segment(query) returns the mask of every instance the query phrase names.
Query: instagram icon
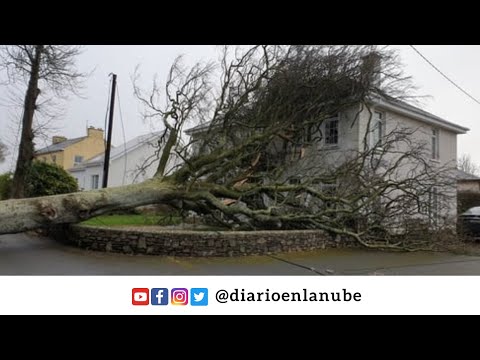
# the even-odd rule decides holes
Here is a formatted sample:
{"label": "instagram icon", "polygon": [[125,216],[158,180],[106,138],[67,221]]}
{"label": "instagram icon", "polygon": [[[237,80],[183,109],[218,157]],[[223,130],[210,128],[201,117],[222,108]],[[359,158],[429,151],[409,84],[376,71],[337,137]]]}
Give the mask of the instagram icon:
{"label": "instagram icon", "polygon": [[171,304],[174,305],[181,305],[183,306],[188,305],[188,290],[184,288],[175,288],[171,290]]}

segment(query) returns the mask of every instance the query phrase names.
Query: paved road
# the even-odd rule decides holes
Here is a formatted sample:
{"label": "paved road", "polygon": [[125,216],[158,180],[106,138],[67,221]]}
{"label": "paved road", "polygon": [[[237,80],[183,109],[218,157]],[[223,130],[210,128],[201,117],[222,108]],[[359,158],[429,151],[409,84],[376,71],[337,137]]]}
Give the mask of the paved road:
{"label": "paved road", "polygon": [[317,275],[329,269],[335,275],[480,275],[480,257],[435,253],[383,253],[358,250],[327,250],[309,253],[280,254],[274,257],[260,256],[236,258],[217,258],[203,259],[111,254],[87,251],[59,244],[50,239],[24,234],[0,236],[0,275],[187,275]]}

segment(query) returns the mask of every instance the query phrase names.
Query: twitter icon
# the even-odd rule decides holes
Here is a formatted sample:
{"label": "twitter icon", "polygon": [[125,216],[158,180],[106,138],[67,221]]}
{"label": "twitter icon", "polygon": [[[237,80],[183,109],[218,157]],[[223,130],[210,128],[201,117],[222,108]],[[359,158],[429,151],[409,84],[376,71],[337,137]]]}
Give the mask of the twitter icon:
{"label": "twitter icon", "polygon": [[193,306],[208,306],[208,289],[206,288],[191,288],[190,293],[190,304]]}

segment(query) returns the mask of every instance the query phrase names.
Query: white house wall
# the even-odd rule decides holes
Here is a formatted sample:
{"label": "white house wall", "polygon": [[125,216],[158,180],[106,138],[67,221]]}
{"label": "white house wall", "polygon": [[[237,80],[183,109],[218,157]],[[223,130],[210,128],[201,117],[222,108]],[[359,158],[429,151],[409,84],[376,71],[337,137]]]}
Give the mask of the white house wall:
{"label": "white house wall", "polygon": [[[398,128],[402,127],[417,130],[410,138],[415,144],[424,143],[427,154],[426,155],[430,156],[431,148],[431,139],[433,126],[425,123],[390,111],[386,111],[380,108],[373,109],[371,110],[381,111],[385,116],[385,124],[386,126],[385,133],[388,134],[394,131]],[[457,155],[457,134],[449,130],[442,128],[435,128],[439,130],[439,158],[437,162],[441,165],[451,164],[455,167]],[[360,131],[362,135],[365,133],[369,115],[366,110],[362,114],[361,128]],[[399,149],[406,149],[407,144],[403,143],[399,145]]]}
{"label": "white house wall", "polygon": [[[339,142],[337,146],[326,147],[323,140],[318,144],[307,149],[304,159],[293,164],[289,175],[305,173],[305,169],[311,169],[313,165],[332,167],[341,164],[344,160],[361,152],[369,145],[370,136],[367,132],[371,115],[376,110],[382,112],[384,121],[383,120],[385,134],[389,134],[396,129],[403,128],[416,130],[409,138],[413,144],[423,144],[426,158],[432,166],[449,166],[452,170],[452,181],[450,186],[442,186],[439,190],[447,199],[443,205],[443,216],[448,222],[456,218],[456,184],[453,179],[457,156],[457,134],[447,129],[439,128],[439,160],[431,160],[431,148],[432,126],[422,121],[417,120],[377,107],[373,107],[369,109],[354,107],[341,114],[339,125]],[[397,179],[408,177],[414,169],[414,164],[406,163],[396,171]],[[396,144],[396,151],[400,154],[409,150],[408,143],[402,142]],[[385,160],[392,162],[398,156],[398,155],[385,156]]]}
{"label": "white house wall", "polygon": [[[153,177],[157,170],[159,162],[159,156],[155,154],[158,149],[159,148],[152,145],[155,142],[146,143],[129,152],[126,156],[122,155],[111,162],[111,166],[109,172],[109,187],[113,187],[131,184],[140,183]],[[172,155],[166,169],[167,175],[174,165],[178,164],[177,158],[173,155]]]}
{"label": "white house wall", "polygon": [[[302,159],[294,159],[290,164],[284,177],[291,177],[297,174],[309,174],[310,176],[316,172],[321,173],[326,171],[344,162],[349,158],[358,154],[359,132],[359,127],[360,115],[358,107],[353,107],[348,110],[344,111],[339,115],[338,136],[338,144],[334,145],[325,145],[325,120],[322,125],[322,139],[311,146],[306,147],[304,154]],[[313,134],[314,138],[319,134]]]}
{"label": "white house wall", "polygon": [[85,189],[85,181],[84,170],[79,170],[81,171],[69,171],[70,174],[76,179],[78,186],[79,189],[81,190]]}
{"label": "white house wall", "polygon": [[98,188],[102,188],[103,176],[103,164],[99,164],[91,167],[87,167],[84,172],[84,190],[92,190],[92,176],[94,175],[99,175]]}
{"label": "white house wall", "polygon": [[[387,135],[400,128],[405,128],[415,130],[413,134],[409,136],[409,140],[414,144],[424,147],[424,157],[433,167],[450,167],[452,180],[450,186],[442,186],[439,190],[441,194],[445,195],[446,202],[443,204],[444,208],[443,213],[444,217],[453,220],[456,216],[456,184],[453,179],[456,166],[457,152],[457,134],[449,130],[442,128],[436,128],[439,132],[439,158],[434,160],[431,155],[432,150],[432,126],[421,121],[407,117],[391,111],[387,111],[379,107],[370,109],[373,111],[377,110],[384,114],[385,133]],[[396,175],[400,178],[408,177],[414,170],[414,163],[406,163],[397,171]],[[365,109],[361,116],[359,137],[363,137],[367,129],[367,125],[371,114]],[[401,142],[396,145],[396,151],[403,153],[409,150],[409,145],[405,142]],[[388,161],[392,161],[399,156],[398,154],[384,157]],[[359,142],[359,148],[363,148],[363,143]]]}
{"label": "white house wall", "polygon": [[154,176],[159,160],[155,159],[155,161],[151,162],[151,165],[146,167],[148,158],[155,154],[155,148],[151,145],[147,143],[142,145],[122,156],[111,161],[109,173],[109,179],[108,183],[109,187],[113,187],[142,182],[143,181]]}
{"label": "white house wall", "polygon": [[[156,148],[149,144],[145,143],[123,155],[110,161],[108,187],[114,187],[142,182],[153,177],[158,167],[159,159],[155,158],[149,160],[150,157],[155,156],[155,152]],[[92,190],[92,178],[95,174],[99,176],[99,188],[101,188],[103,180],[103,163],[99,163],[94,165],[86,166],[83,171],[74,171],[70,173],[78,179],[79,186],[85,190]],[[172,155],[167,167],[167,174],[174,166],[179,165],[180,161],[176,156]],[[148,162],[149,166],[145,166]]]}

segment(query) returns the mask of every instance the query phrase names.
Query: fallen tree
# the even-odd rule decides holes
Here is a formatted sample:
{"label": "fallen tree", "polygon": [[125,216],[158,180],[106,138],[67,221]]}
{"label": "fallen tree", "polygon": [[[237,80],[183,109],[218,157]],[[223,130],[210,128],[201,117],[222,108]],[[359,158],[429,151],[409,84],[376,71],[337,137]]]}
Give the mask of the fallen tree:
{"label": "fallen tree", "polygon": [[[158,170],[154,178],[141,184],[58,196],[0,202],[0,233],[15,233],[55,224],[74,223],[119,209],[127,209],[150,204],[165,204],[184,212],[194,212],[229,229],[320,229],[335,235],[352,237],[367,247],[404,247],[403,243],[396,240],[391,228],[404,229],[413,217],[435,225],[442,210],[440,205],[428,205],[420,218],[417,212],[428,199],[438,195],[435,188],[452,185],[451,166],[434,164],[426,160],[427,143],[415,134],[423,130],[394,126],[387,131],[374,121],[372,99],[380,97],[397,101],[407,91],[410,84],[401,72],[393,52],[368,46],[296,46],[255,46],[244,51],[225,48],[219,67],[198,64],[188,71],[178,58],[170,72],[164,89],[155,83],[150,91],[144,91],[135,83],[135,94],[144,106],[144,117],[150,119],[159,119],[165,127],[165,137]],[[357,128],[362,117],[368,120],[359,145],[333,152],[331,145],[338,145],[339,131]],[[184,162],[166,174],[166,164],[170,156],[179,156]],[[187,132],[190,136],[184,136],[185,127],[196,125],[200,121],[200,126]],[[220,74],[220,84],[211,81],[218,69]],[[166,99],[165,107],[158,105]]]}

